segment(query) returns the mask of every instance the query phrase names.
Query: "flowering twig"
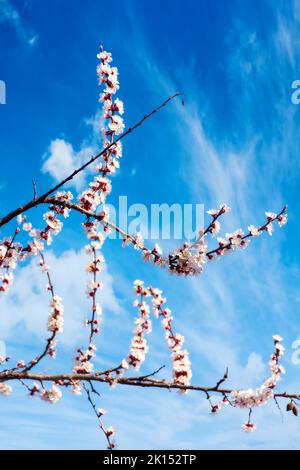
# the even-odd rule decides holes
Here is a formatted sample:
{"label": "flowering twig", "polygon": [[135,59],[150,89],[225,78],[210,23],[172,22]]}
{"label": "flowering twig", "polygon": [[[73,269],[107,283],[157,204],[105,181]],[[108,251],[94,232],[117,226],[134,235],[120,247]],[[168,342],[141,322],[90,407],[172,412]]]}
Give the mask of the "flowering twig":
{"label": "flowering twig", "polygon": [[[267,212],[267,221],[259,227],[250,225],[246,234],[240,229],[226,235],[226,238],[218,238],[219,246],[207,252],[203,239],[208,233],[215,234],[220,230],[217,220],[219,217],[228,211],[227,206],[222,205],[218,211],[211,210],[207,212],[212,214],[213,219],[206,229],[200,232],[198,239],[194,242],[190,244],[186,243],[168,256],[163,256],[157,246],[152,249],[145,246],[144,241],[134,235],[129,234],[125,231],[109,220],[105,219],[104,213],[96,213],[83,209],[77,204],[69,202],[59,201],[54,197],[45,199],[44,203],[51,204],[56,204],[80,212],[90,218],[97,220],[123,236],[124,245],[131,245],[136,249],[142,251],[145,261],[153,261],[155,265],[163,267],[168,267],[169,272],[186,275],[194,275],[203,271],[203,267],[206,261],[211,261],[216,258],[240,248],[246,248],[249,243],[250,238],[259,236],[265,231],[271,235],[273,231],[273,222],[278,221],[280,228],[287,222],[287,206],[284,206],[282,210],[277,214]],[[199,257],[199,251],[194,256],[194,251],[195,247],[199,248],[199,244],[202,250]]]}
{"label": "flowering twig", "polygon": [[[184,337],[174,331],[172,311],[166,307],[166,300],[161,290],[150,286],[146,287],[143,281],[135,280],[135,292],[137,297],[133,305],[139,309],[129,352],[118,366],[101,371],[94,371],[93,357],[97,348],[95,342],[96,336],[100,331],[101,306],[97,302],[98,291],[103,287],[98,277],[105,259],[100,251],[111,229],[122,235],[124,245],[130,245],[142,252],[144,260],[166,268],[169,272],[184,276],[193,276],[202,272],[206,263],[248,245],[252,237],[257,237],[265,231],[272,235],[275,221],[281,226],[287,222],[286,206],[278,215],[271,212],[266,212],[267,221],[260,227],[250,225],[246,234],[240,229],[221,238],[217,238],[218,246],[212,249],[208,248],[208,238],[217,236],[221,230],[220,220],[230,209],[223,203],[219,208],[207,211],[211,219],[206,228],[200,230],[194,243],[188,241],[165,257],[157,244],[151,249],[146,246],[140,234],[129,234],[111,221],[106,199],[112,189],[111,175],[119,168],[119,161],[122,154],[122,140],[179,95],[175,93],[132,126],[125,130],[123,118],[124,106],[122,101],[114,96],[119,89],[118,69],[111,66],[112,56],[101,47],[98,56],[100,62],[97,68],[99,84],[103,88],[100,95],[105,123],[103,130],[103,148],[85,163],[39,197],[35,185],[33,199],[0,219],[0,228],[16,217],[20,226],[31,238],[23,245],[14,241],[21,228],[16,228],[13,237],[3,239],[0,243],[0,267],[5,270],[0,273],[0,292],[6,293],[13,280],[12,269],[16,268],[18,262],[32,256],[40,255],[40,267],[47,277],[47,288],[51,296],[48,324],[49,336],[41,353],[29,362],[18,361],[15,367],[0,371],[0,395],[8,396],[12,390],[10,383],[19,381],[31,397],[37,396],[49,403],[54,404],[62,398],[62,388],[70,388],[73,393],[80,396],[83,390],[98,419],[100,428],[105,436],[109,449],[115,448],[113,427],[106,428],[103,421],[104,410],[95,408],[94,395],[100,396],[94,385],[102,383],[112,386],[121,385],[176,390],[183,394],[190,390],[203,393],[209,402],[212,414],[216,414],[227,404],[248,410],[248,420],[242,425],[245,431],[253,431],[256,427],[251,421],[253,410],[273,399],[278,406],[278,398],[289,399],[286,410],[298,415],[297,405],[300,394],[275,393],[275,388],[284,370],[280,363],[284,350],[281,336],[274,335],[275,350],[269,361],[270,376],[259,388],[250,390],[223,388],[228,376],[228,368],[214,386],[208,387],[191,384],[192,373],[188,350],[183,349]],[[53,236],[61,232],[63,225],[59,218],[68,216],[72,209],[85,216],[82,226],[88,241],[86,252],[91,257],[87,266],[88,277],[87,294],[91,302],[91,313],[85,323],[88,328],[87,347],[77,349],[72,373],[47,374],[35,371],[45,355],[55,356],[55,337],[63,328],[63,308],[62,299],[56,295],[43,252],[45,243],[50,244]],[[152,373],[126,377],[130,367],[138,370],[145,360],[148,349],[146,337],[152,330],[151,310],[161,321],[172,362],[172,379],[158,378],[161,367]],[[74,203],[72,193],[58,190],[97,160],[96,175]],[[46,203],[50,209],[44,214],[45,226],[40,230],[34,229],[23,212]],[[0,357],[1,366],[9,360],[5,357]],[[219,397],[220,401],[214,404],[214,397]],[[50,382],[50,388],[45,387]]]}
{"label": "flowering twig", "polygon": [[[98,420],[99,424],[99,426],[105,437],[107,441],[107,449],[112,450],[116,448],[115,442],[114,442],[112,438],[115,434],[114,430],[111,426],[107,428],[105,426],[102,418],[105,414],[105,410],[103,409],[97,409],[97,408],[92,398],[90,391],[85,384],[83,387],[87,395],[88,400]],[[96,392],[90,382],[91,389],[94,393]]]}
{"label": "flowering twig", "polygon": [[41,261],[40,261],[39,265],[42,271],[46,274],[48,282],[47,286],[47,290],[50,291],[51,297],[50,307],[51,309],[49,314],[48,323],[48,330],[51,334],[46,341],[46,345],[42,353],[28,363],[23,365],[23,372],[29,371],[34,367],[47,355],[54,358],[56,353],[55,348],[56,344],[55,339],[57,334],[63,331],[64,320],[63,319],[63,310],[62,300],[59,296],[55,295],[54,288],[50,275],[49,268],[45,262],[45,258],[42,252],[40,252]]}

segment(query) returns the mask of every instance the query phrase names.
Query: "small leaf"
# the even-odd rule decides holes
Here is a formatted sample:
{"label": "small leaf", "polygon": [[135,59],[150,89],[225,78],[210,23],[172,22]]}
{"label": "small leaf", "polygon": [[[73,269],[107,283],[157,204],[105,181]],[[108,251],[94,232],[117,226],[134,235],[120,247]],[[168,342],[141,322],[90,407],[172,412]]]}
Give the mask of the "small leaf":
{"label": "small leaf", "polygon": [[298,416],[298,409],[293,400],[292,400],[287,404],[286,411],[293,411],[291,412],[295,415],[293,416]]}
{"label": "small leaf", "polygon": [[290,411],[294,409],[293,408],[294,405],[292,401],[291,401],[287,404],[286,411]]}

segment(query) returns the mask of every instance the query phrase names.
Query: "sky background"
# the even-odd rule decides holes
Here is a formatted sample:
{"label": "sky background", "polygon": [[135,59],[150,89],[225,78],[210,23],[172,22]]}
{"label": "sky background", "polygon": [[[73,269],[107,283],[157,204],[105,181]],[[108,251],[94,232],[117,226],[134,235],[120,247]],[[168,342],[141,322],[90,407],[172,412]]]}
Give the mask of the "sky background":
{"label": "sky background", "polygon": [[[272,349],[272,334],[279,333],[285,338],[286,354],[283,361],[287,373],[277,389],[300,392],[300,365],[292,361],[293,342],[300,337],[299,305],[300,299],[299,198],[300,164],[299,153],[300,107],[291,103],[291,83],[300,77],[297,65],[300,59],[300,1],[234,0],[213,1],[153,1],[116,0],[110,4],[104,1],[0,0],[0,77],[7,85],[7,105],[0,105],[0,214],[4,214],[32,197],[32,178],[36,181],[38,192],[46,190],[54,180],[83,161],[101,145],[97,79],[95,71],[99,43],[112,52],[115,65],[119,68],[121,89],[118,95],[125,102],[125,121],[129,126],[176,90],[185,94],[185,107],[177,100],[124,140],[124,154],[109,202],[116,203],[119,195],[127,195],[129,204],[138,203],[195,203],[204,204],[206,209],[226,202],[233,210],[224,219],[223,232],[264,222],[264,210],[279,211],[285,203],[289,205],[289,224],[270,237],[266,234],[255,240],[248,248],[207,266],[204,274],[196,278],[182,279],[144,263],[136,251],[122,248],[119,240],[107,241],[104,250],[107,265],[103,278],[106,288],[103,292],[104,321],[103,332],[98,340],[98,368],[116,365],[127,353],[131,337],[134,317],[132,283],[137,278],[162,289],[174,313],[176,330],[185,336],[193,367],[193,384],[214,385],[229,366],[229,387],[258,387],[268,375],[267,362]],[[249,435],[240,429],[247,416],[247,412],[227,407],[217,416],[211,416],[204,396],[197,393],[181,396],[175,393],[118,387],[111,391],[103,384],[99,405],[107,410],[106,423],[116,427],[119,449],[300,449],[300,421],[290,414],[281,414],[272,402],[253,413],[257,431]],[[104,447],[104,440],[86,400],[66,392],[59,404],[51,406],[37,399],[30,401],[16,384],[11,398],[0,397],[0,449],[95,449]],[[81,324],[88,311],[85,289],[87,257],[82,250],[86,242],[80,227],[81,218],[74,213],[46,255],[57,291],[65,300],[65,327],[56,361],[45,360],[39,368],[43,371],[71,370],[74,347],[85,344],[85,331]],[[48,299],[44,282],[34,260],[20,268],[11,291],[0,303],[0,340],[5,342],[8,355],[16,359],[29,359],[39,351],[46,334]],[[161,326],[157,323],[149,340],[151,349],[141,371],[148,373],[165,363],[167,377],[170,372],[170,361]],[[84,175],[69,188],[76,193],[92,175]],[[41,212],[34,209],[29,216],[36,226],[41,226]],[[9,235],[14,227],[13,221],[0,235]],[[165,250],[176,242],[163,242]]]}

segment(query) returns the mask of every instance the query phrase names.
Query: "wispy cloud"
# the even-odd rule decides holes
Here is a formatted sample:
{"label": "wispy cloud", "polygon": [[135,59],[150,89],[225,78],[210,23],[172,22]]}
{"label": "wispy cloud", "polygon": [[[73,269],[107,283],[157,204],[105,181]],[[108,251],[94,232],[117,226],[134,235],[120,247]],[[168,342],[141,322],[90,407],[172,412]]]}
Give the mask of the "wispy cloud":
{"label": "wispy cloud", "polygon": [[11,25],[14,29],[16,33],[20,40],[24,42],[30,47],[36,46],[38,39],[38,35],[22,16],[19,10],[14,6],[10,0],[0,0],[0,23],[7,23]]}
{"label": "wispy cloud", "polygon": [[[186,106],[173,105],[173,113],[166,126],[175,126],[179,133],[181,148],[177,146],[185,156],[182,162],[182,171],[187,186],[191,184],[194,198],[206,201],[210,206],[225,202],[232,206],[233,212],[224,223],[224,230],[228,231],[243,226],[246,230],[248,224],[263,222],[265,210],[279,210],[284,201],[282,165],[297,167],[297,162],[291,162],[291,152],[296,155],[289,135],[297,128],[293,122],[295,111],[290,105],[288,94],[288,81],[276,88],[282,74],[288,77],[287,65],[295,54],[295,42],[288,34],[287,21],[278,13],[276,28],[268,37],[269,50],[265,50],[255,30],[240,22],[236,24],[240,46],[238,50],[228,37],[229,54],[224,65],[230,88],[232,80],[239,81],[241,93],[235,96],[233,86],[230,92],[233,108],[240,121],[240,138],[231,142],[220,135],[218,128],[207,112],[204,119],[199,103],[207,110],[209,106],[200,91],[188,97]],[[263,239],[255,240],[256,245],[214,266],[208,266],[204,276],[184,285],[182,295],[186,300],[183,319],[177,313],[177,318],[190,350],[196,379],[200,378],[197,369],[201,369],[201,378],[211,380],[223,371],[227,364],[230,368],[230,383],[236,386],[257,386],[266,373],[265,362],[268,358],[262,358],[261,351],[268,351],[268,344],[272,346],[271,334],[278,329],[289,338],[291,331],[284,318],[292,309],[292,295],[287,289],[287,267],[282,266],[281,255],[281,241],[286,235],[278,230],[274,239]],[[142,31],[137,28],[135,15],[131,50],[137,50],[136,69],[145,85],[161,94],[167,94],[177,89],[171,76],[161,63],[157,63]],[[267,432],[260,433],[257,438],[246,441],[242,435],[236,433],[226,424],[229,435],[219,434],[215,426],[201,442],[203,448],[273,447],[288,446],[288,442],[282,442],[280,430],[272,432],[273,442]],[[272,415],[268,410],[257,413],[260,424],[265,419],[264,428],[269,429]],[[185,77],[185,90],[196,90],[195,84],[190,77]],[[284,64],[283,69],[274,69],[277,60]],[[265,84],[269,84],[268,94],[260,94]],[[257,115],[257,108],[261,113],[265,110],[266,118]],[[270,128],[268,119],[270,115],[275,117]],[[291,427],[298,434],[299,429],[292,422]],[[282,132],[282,119],[288,132]],[[186,317],[192,326],[188,327]],[[180,296],[181,288],[176,292]]]}

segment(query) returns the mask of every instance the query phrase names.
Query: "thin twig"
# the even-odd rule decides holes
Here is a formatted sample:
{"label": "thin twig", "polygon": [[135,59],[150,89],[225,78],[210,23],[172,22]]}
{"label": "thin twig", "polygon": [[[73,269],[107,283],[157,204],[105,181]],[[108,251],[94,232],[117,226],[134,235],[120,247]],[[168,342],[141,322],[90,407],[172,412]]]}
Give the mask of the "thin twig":
{"label": "thin twig", "polygon": [[119,141],[121,140],[143,124],[145,121],[158,112],[163,108],[172,100],[176,97],[181,95],[179,93],[175,93],[168,98],[162,103],[157,107],[150,112],[143,116],[137,123],[130,127],[117,138],[98,153],[77,169],[72,172],[72,173],[43,194],[35,199],[33,199],[14,210],[9,213],[5,216],[0,219],[0,227],[6,224],[14,218],[41,203],[49,196],[75,177],[79,173],[89,166],[105,153],[113,146]]}
{"label": "thin twig", "polygon": [[34,195],[33,199],[36,200],[37,198],[37,189],[35,180],[32,181],[33,187],[33,191]]}
{"label": "thin twig", "polygon": [[227,366],[225,372],[223,376],[217,383],[215,388],[218,389],[220,385],[226,381],[228,377],[228,368]]}

